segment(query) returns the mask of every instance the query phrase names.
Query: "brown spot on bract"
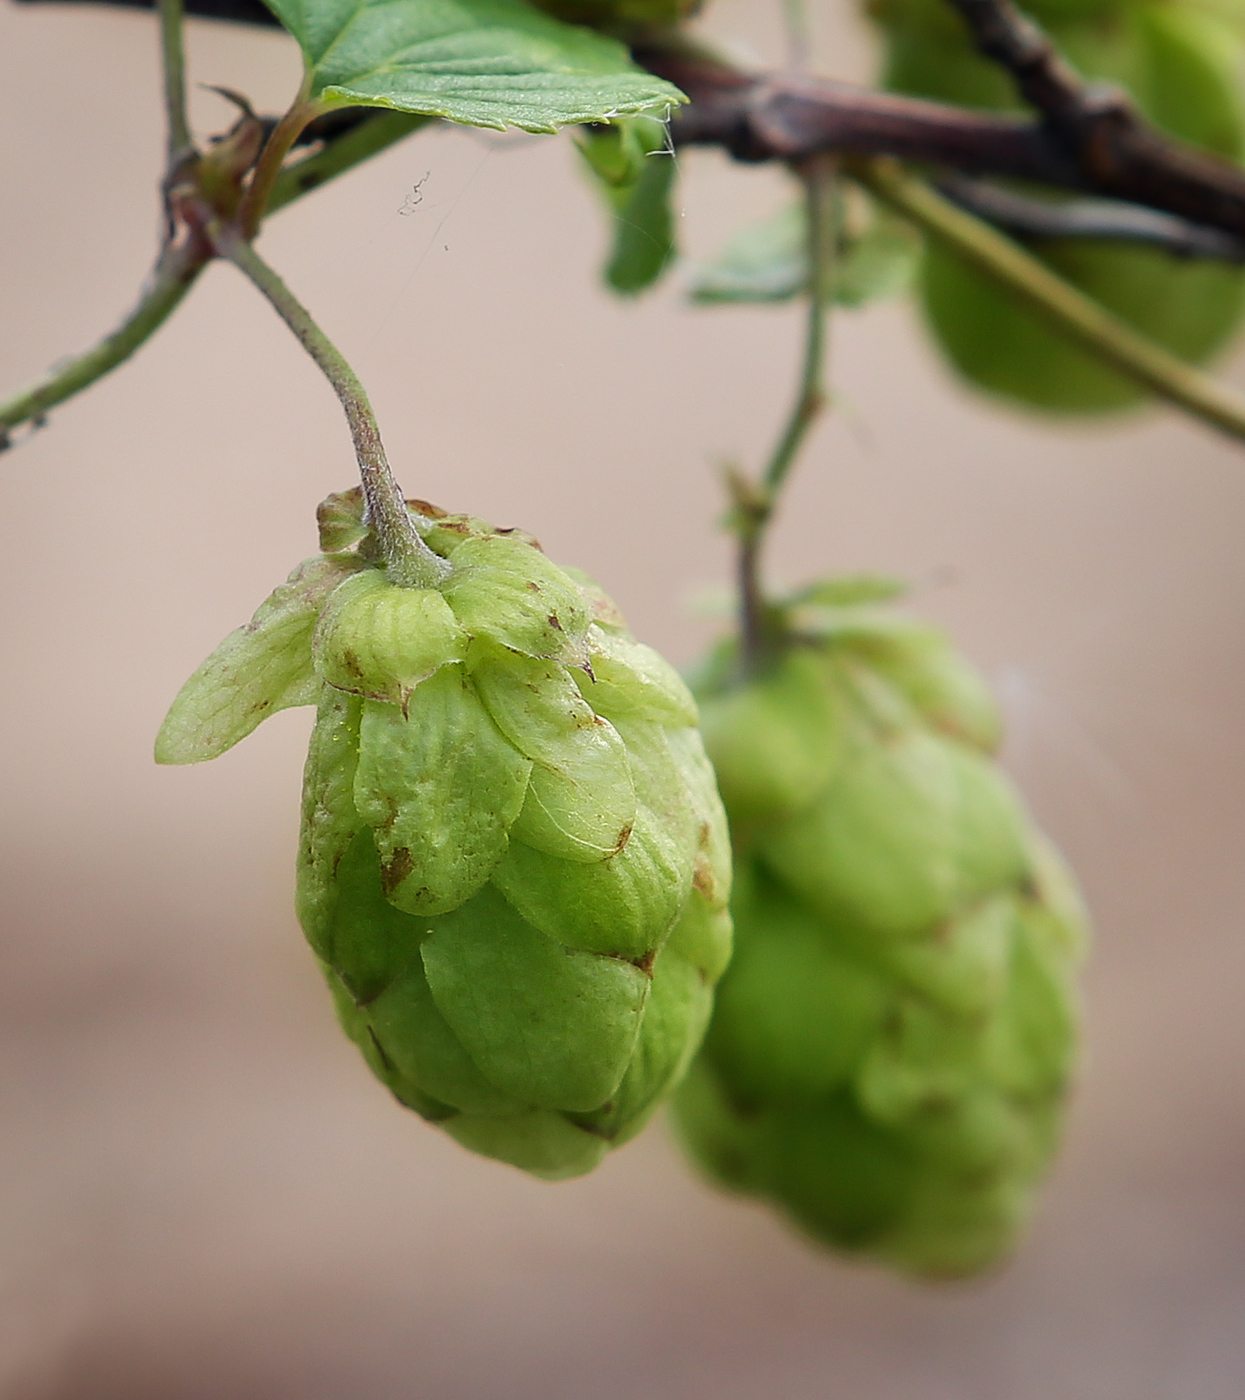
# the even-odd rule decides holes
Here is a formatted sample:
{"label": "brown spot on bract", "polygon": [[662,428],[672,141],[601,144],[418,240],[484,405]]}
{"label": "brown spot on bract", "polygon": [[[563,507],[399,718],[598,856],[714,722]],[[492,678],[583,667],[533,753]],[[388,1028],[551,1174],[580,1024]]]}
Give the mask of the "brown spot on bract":
{"label": "brown spot on bract", "polygon": [[407,499],[406,505],[419,514],[435,519],[442,519],[448,514],[445,510],[426,501],[418,499]]}
{"label": "brown spot on bract", "polygon": [[717,890],[717,882],[711,864],[702,853],[698,853],[694,867],[692,883],[695,890],[705,898],[711,901],[715,898]]}
{"label": "brown spot on bract", "polygon": [[704,850],[708,848],[711,835],[711,827],[710,822],[706,821],[701,824],[699,833],[698,844],[700,849]]}
{"label": "brown spot on bract", "polygon": [[397,848],[387,863],[383,863],[381,868],[382,890],[386,897],[390,896],[409,875],[413,868],[413,859],[408,848]]}
{"label": "brown spot on bract", "polygon": [[657,955],[657,950],[651,950],[640,958],[633,960],[633,965],[647,977],[652,978],[652,971]]}
{"label": "brown spot on bract", "polygon": [[632,833],[633,828],[633,824],[628,824],[621,832],[619,836],[610,858],[615,855],[619,854],[626,846]]}
{"label": "brown spot on bract", "polygon": [[560,632],[564,631],[561,624],[556,614],[550,614],[547,619],[551,627]]}
{"label": "brown spot on bract", "polygon": [[527,580],[525,583],[526,588],[531,591],[539,593],[541,591],[538,583],[533,580]]}

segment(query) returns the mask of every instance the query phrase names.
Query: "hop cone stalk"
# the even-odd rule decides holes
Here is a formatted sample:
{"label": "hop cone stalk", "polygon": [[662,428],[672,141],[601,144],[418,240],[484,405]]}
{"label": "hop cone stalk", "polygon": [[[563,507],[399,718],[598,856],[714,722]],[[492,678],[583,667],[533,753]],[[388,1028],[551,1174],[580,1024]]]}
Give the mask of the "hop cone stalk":
{"label": "hop cone stalk", "polygon": [[735,848],[736,955],[722,982],[704,1047],[676,1101],[678,1126],[694,1158],[720,1184],[770,1199],[824,1242],[924,1276],[967,1275],[995,1263],[1014,1243],[1055,1145],[1078,1043],[1073,971],[1087,933],[1081,903],[1059,856],[1028,823],[1010,786],[989,757],[998,740],[998,717],[983,684],[938,633],[872,604],[846,581],[814,588],[782,615],[774,652],[756,677],[742,681],[733,643],[712,657],[699,684],[704,734],[728,811]]}
{"label": "hop cone stalk", "polygon": [[215,757],[279,708],[314,703],[318,708],[305,773],[297,891],[298,918],[330,984],[342,1025],[378,1078],[404,1103],[472,1149],[552,1180],[581,1174],[639,1130],[684,1071],[704,1032],[715,983],[730,956],[729,853],[725,819],[698,731],[695,701],[671,666],[631,636],[610,600],[584,576],[551,564],[531,538],[413,502],[421,534],[447,567],[437,588],[398,588],[372,559],[357,491],[321,506],[321,555],[304,563],[194,674],[175,702],[157,741],[157,759],[178,764]]}

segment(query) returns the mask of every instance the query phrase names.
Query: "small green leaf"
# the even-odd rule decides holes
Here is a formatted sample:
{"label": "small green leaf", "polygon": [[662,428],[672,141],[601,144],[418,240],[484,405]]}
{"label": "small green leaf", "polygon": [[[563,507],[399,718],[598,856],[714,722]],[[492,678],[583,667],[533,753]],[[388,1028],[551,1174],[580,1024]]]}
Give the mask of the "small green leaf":
{"label": "small green leaf", "polygon": [[614,856],[626,844],[636,816],[636,798],[625,744],[611,724],[593,713],[563,666],[500,653],[501,658],[483,661],[472,675],[476,689],[492,720],[515,748],[534,762],[528,794],[512,835],[551,855],[573,860],[598,861]]}
{"label": "small green leaf", "polygon": [[604,1107],[577,1120],[618,1146],[632,1138],[641,1130],[672,1087],[680,1081],[701,1042],[712,1008],[712,993],[695,967],[668,947],[657,956],[640,1036],[623,1080]]}
{"label": "small green leaf", "polygon": [[[808,259],[806,243],[806,219],[803,205],[795,203],[762,221],[737,230],[718,259],[696,269],[689,291],[690,299],[701,304],[783,302],[804,294],[808,285]],[[918,268],[922,247],[920,237],[908,223],[877,211],[863,231],[846,236],[833,275],[835,303],[850,309],[906,291]]]}
{"label": "small green leaf", "polygon": [[575,678],[582,694],[595,711],[611,721],[616,717],[650,720],[668,726],[694,726],[698,721],[697,705],[685,683],[674,668],[656,651],[626,635],[608,632],[594,624],[588,632],[589,669],[575,672]]}
{"label": "small green leaf", "polygon": [[487,886],[478,896],[439,920],[420,950],[436,1007],[486,1078],[503,1091],[538,1107],[587,1111],[598,1108],[619,1085],[635,1047],[650,981],[637,967],[619,959],[565,948],[525,922],[497,891]]}
{"label": "small green leaf", "polygon": [[907,290],[914,279],[920,263],[922,244],[919,234],[908,222],[877,212],[866,230],[853,240],[840,259],[834,278],[835,301],[846,308],[857,308],[871,302],[900,294]]}
{"label": "small green leaf", "polygon": [[358,813],[374,828],[386,898],[410,914],[437,914],[460,905],[480,888],[506,853],[507,831],[521,808],[531,765],[499,732],[457,664],[444,666],[412,692],[406,715],[397,705],[364,700],[358,768],[353,786]]}
{"label": "small green leaf", "polygon": [[743,303],[774,303],[786,301],[802,294],[807,289],[808,275],[804,211],[800,204],[792,204],[762,221],[744,226],[732,235],[719,258],[696,268],[689,289],[690,300],[702,304]]}
{"label": "small green leaf", "polygon": [[907,591],[907,585],[901,580],[887,576],[861,573],[816,581],[799,589],[782,600],[783,607],[813,606],[840,607],[890,601],[903,596]]}
{"label": "small green leaf", "polygon": [[310,98],[324,107],[350,105],[387,107],[500,130],[512,125],[532,132],[551,132],[567,124],[607,121],[616,116],[666,108],[686,100],[676,87],[635,67],[621,43],[543,14],[520,0],[302,0],[267,0],[268,5],[301,46],[310,80]]}
{"label": "small green leaf", "polygon": [[675,254],[674,221],[669,201],[676,174],[676,164],[664,123],[649,117],[618,120],[607,127],[590,128],[578,143],[586,162],[600,183],[614,216],[613,248],[604,272],[607,285],[623,295],[635,295],[654,285],[668,267]]}
{"label": "small green leaf", "polygon": [[539,851],[520,840],[512,841],[506,856],[493,874],[492,882],[527,921],[561,943],[583,950],[636,960],[658,949],[679,916],[692,882],[692,853],[679,847],[647,807],[638,806],[634,828],[623,850],[608,860],[589,862],[562,859]]}
{"label": "small green leaf", "polygon": [[470,1151],[514,1165],[534,1176],[551,1181],[558,1181],[584,1175],[599,1165],[610,1145],[604,1138],[577,1127],[557,1112],[537,1109],[521,1115],[498,1117],[463,1115],[448,1121],[443,1125],[447,1133]]}
{"label": "small green leaf", "polygon": [[311,639],[316,620],[327,596],[361,565],[352,557],[316,557],[303,562],[259,607],[251,622],[229,634],[184,684],[163,723],[156,740],[155,757],[160,764],[187,764],[209,760],[222,754],[255,729],[264,718],[284,708],[316,703],[322,686],[311,665]]}
{"label": "small green leaf", "polygon": [[468,640],[442,595],[437,590],[400,587],[390,583],[382,570],[368,569],[354,576],[334,592],[320,616],[313,638],[313,658],[318,674],[336,689],[404,705],[414,688],[443,665],[465,660]]}
{"label": "small green leaf", "polygon": [[453,569],[442,590],[460,625],[473,637],[482,638],[514,652],[533,657],[579,660],[590,619],[588,602],[576,584],[537,549],[519,539],[494,535],[469,537],[457,545],[452,557]]}

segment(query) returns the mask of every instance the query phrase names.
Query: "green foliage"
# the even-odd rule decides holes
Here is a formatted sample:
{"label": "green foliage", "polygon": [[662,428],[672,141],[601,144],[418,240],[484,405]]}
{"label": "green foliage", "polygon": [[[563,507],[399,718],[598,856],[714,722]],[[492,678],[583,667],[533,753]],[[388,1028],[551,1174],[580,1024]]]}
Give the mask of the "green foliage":
{"label": "green foliage", "polygon": [[647,111],[661,114],[684,99],[675,87],[636,68],[621,43],[545,15],[521,0],[349,0],[266,0],[275,15],[301,45],[307,69],[311,99],[324,106],[380,106],[500,130],[512,125],[531,132],[552,132],[561,126]]}
{"label": "green foliage", "polygon": [[[805,294],[809,284],[806,218],[802,202],[787,206],[766,219],[737,230],[716,261],[695,267],[689,289],[690,298],[699,304],[785,302]],[[852,309],[906,291],[916,274],[921,254],[921,239],[907,223],[874,209],[863,230],[844,230],[840,253],[833,270],[834,302]]]}
{"label": "green foliage", "polygon": [[736,850],[736,956],[723,978],[702,1053],[675,1101],[680,1129],[696,1161],[721,1184],[773,1200],[818,1239],[922,1275],[967,1275],[993,1264],[1013,1245],[1051,1151],[1077,1048],[1073,968],[1084,938],[1084,914],[1058,858],[1028,825],[1011,788],[989,757],[999,726],[983,686],[933,629],[863,604],[829,604],[834,585],[803,591],[817,601],[813,613],[786,615],[790,629],[755,679],[740,680],[730,647],[717,654],[700,687],[706,743],[721,777]]}
{"label": "green foliage", "polygon": [[625,37],[639,37],[650,31],[668,28],[693,14],[699,8],[701,0],[533,0],[540,8],[569,23],[586,25]]}
{"label": "green foliage", "polygon": [[[1240,40],[1227,25],[1190,5],[1051,5],[1041,13],[1057,43],[1083,74],[1125,86],[1146,116],[1173,135],[1229,158],[1241,155],[1245,130],[1239,82]],[[938,342],[958,370],[978,387],[1036,408],[1073,413],[1099,412],[1135,404],[1145,391],[1063,335],[948,248],[929,248],[920,285],[925,312]],[[1245,314],[1245,271],[1220,262],[1182,259],[1162,250],[1118,243],[1047,239],[1033,243],[1033,251],[1061,275],[1166,348],[1188,361],[1204,361],[1228,340]],[[891,1],[876,7],[887,36],[883,80],[898,91],[982,107],[1009,108],[1019,105],[1009,76],[974,50],[963,26],[945,5]]]}
{"label": "green foliage", "polygon": [[809,278],[805,211],[800,202],[787,205],[765,219],[739,227],[731,236],[717,260],[695,266],[688,291],[692,300],[703,304],[732,303],[776,303],[792,300],[806,292]]}
{"label": "green foliage", "polygon": [[604,271],[605,283],[621,295],[636,295],[654,285],[670,265],[676,251],[671,197],[677,173],[677,164],[664,122],[640,116],[586,129],[577,144],[613,215],[613,246]]}
{"label": "green foliage", "polygon": [[[637,1132],[686,1067],[704,1032],[715,982],[730,955],[729,852],[723,813],[697,730],[695,702],[671,667],[632,638],[607,597],[549,562],[529,538],[420,506],[419,528],[450,569],[438,588],[401,588],[372,563],[357,491],[333,498],[320,510],[324,544],[342,547],[303,566],[242,632],[233,634],[184,687],[160,740],[164,762],[213,757],[254,727],[256,697],[319,705],[305,773],[298,893],[298,916],[331,984],[343,1027],[396,1097],[474,1149],[553,1179],[590,1170],[608,1148]],[[226,681],[238,697],[226,723],[219,718]]]}

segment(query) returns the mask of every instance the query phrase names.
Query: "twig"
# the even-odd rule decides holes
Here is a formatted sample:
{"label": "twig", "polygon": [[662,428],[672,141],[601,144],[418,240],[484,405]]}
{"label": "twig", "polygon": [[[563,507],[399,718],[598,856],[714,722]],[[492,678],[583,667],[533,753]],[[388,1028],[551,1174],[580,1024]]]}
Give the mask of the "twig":
{"label": "twig", "polygon": [[948,0],[967,22],[980,51],[1010,72],[1022,97],[1041,115],[1052,140],[1073,159],[1087,186],[1099,193],[1160,209],[1245,236],[1245,174],[1240,167],[1160,134],[1144,120],[1121,89],[1084,79],[1065,61],[1045,34],[1008,0]]}
{"label": "twig", "polygon": [[936,180],[936,188],[961,208],[1013,234],[1037,239],[1066,238],[1125,241],[1161,247],[1177,256],[1219,259],[1232,262],[1245,262],[1245,241],[1220,230],[1188,222],[1173,215],[1122,202],[1090,198],[1055,201],[1027,196],[991,183],[949,173]]}
{"label": "twig", "polygon": [[167,165],[171,173],[193,149],[186,107],[184,37],[182,0],[158,0],[167,134]]}
{"label": "twig", "polygon": [[0,406],[0,452],[11,445],[10,430],[26,422],[39,427],[48,411],[92,384],[127,359],[152,335],[182,300],[212,255],[197,241],[167,245],[135,308],[120,326],[88,351],[61,364],[36,384]]}
{"label": "twig", "polygon": [[1025,301],[1048,320],[1095,355],[1156,394],[1233,437],[1245,439],[1245,396],[1174,357],[1076,289],[1002,234],[955,205],[886,158],[848,163],[847,171],[873,193],[956,250],[961,255]]}
{"label": "twig", "polygon": [[[126,361],[166,320],[216,253],[203,238],[190,232],[182,243],[168,239],[136,306],[121,325],[84,353],[64,360],[35,385],[0,404],[0,452],[13,445],[12,430],[28,422],[41,427],[48,411],[84,390]],[[332,122],[343,131],[303,160],[279,171],[268,206],[268,213],[289,204],[396,141],[428,119],[397,113],[382,113],[370,119]],[[306,130],[315,133],[314,122]]]}
{"label": "twig", "polygon": [[418,536],[400,490],[389,467],[377,423],[366,392],[347,362],[282,280],[245,239],[233,232],[220,238],[219,253],[233,262],[263,293],[331,383],[345,412],[356,451],[367,507],[367,520],[376,536],[380,552],[392,581],[408,587],[431,587],[446,574],[448,566]]}
{"label": "twig", "polygon": [[833,297],[838,231],[838,193],[835,162],[824,155],[808,163],[801,171],[805,187],[808,259],[810,274],[804,356],[795,403],[762,478],[754,483],[735,473],[729,481],[734,497],[733,520],[739,543],[738,572],[740,607],[741,659],[746,674],[760,666],[773,641],[760,573],[760,561],[765,538],[787,478],[810,431],[825,406],[824,369],[827,314]]}
{"label": "twig", "polygon": [[1053,131],[1050,122],[970,110],[797,75],[748,74],[714,55],[681,41],[636,51],[647,67],[681,87],[692,100],[671,122],[675,145],[704,144],[722,146],[744,161],[798,160],[820,152],[885,154],[973,173],[1026,179],[1061,188],[1101,194],[1164,211],[1245,237],[1245,170],[1158,134],[1113,96],[1085,139],[1071,143]]}
{"label": "twig", "polygon": [[305,129],[320,113],[320,108],[308,99],[310,79],[306,79],[292,106],[281,119],[264,144],[238,211],[237,224],[246,240],[254,239],[266,212],[285,159]]}

